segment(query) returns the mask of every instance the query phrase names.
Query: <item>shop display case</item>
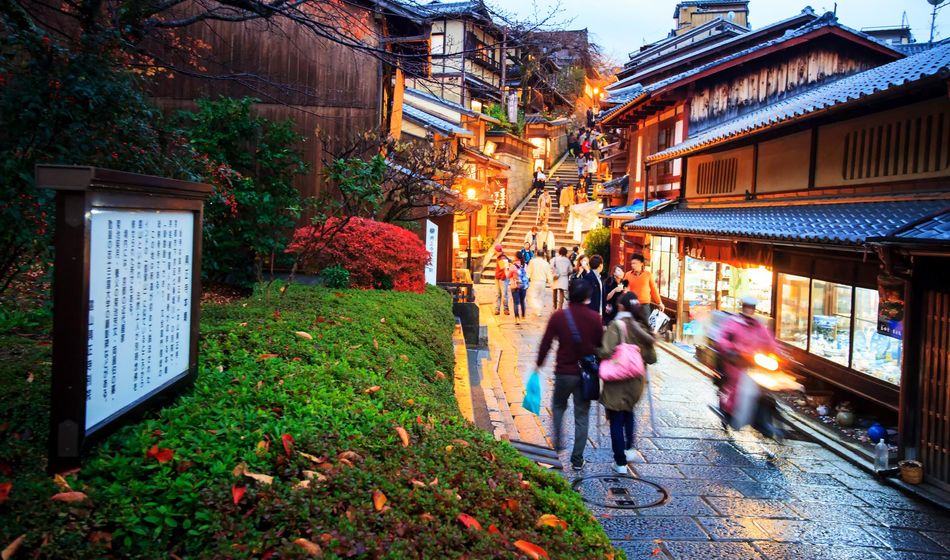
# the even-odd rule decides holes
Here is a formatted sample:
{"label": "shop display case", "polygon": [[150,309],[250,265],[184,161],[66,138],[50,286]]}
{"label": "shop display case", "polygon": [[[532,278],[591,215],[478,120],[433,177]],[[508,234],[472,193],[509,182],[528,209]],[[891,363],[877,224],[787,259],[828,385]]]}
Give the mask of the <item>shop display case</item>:
{"label": "shop display case", "polygon": [[737,313],[741,311],[741,298],[749,296],[754,297],[758,302],[756,311],[758,315],[771,316],[771,307],[773,274],[771,270],[763,266],[751,268],[739,268],[721,262],[717,287],[717,294],[720,310]]}
{"label": "shop display case", "polygon": [[852,295],[852,287],[835,283],[812,280],[811,311],[812,316],[810,342],[809,348],[811,353],[845,366],[849,366]]}
{"label": "shop display case", "polygon": [[852,368],[856,370],[895,385],[899,385],[900,381],[903,345],[900,339],[880,334],[877,329],[879,295],[875,289],[855,288],[854,337],[852,352]]}

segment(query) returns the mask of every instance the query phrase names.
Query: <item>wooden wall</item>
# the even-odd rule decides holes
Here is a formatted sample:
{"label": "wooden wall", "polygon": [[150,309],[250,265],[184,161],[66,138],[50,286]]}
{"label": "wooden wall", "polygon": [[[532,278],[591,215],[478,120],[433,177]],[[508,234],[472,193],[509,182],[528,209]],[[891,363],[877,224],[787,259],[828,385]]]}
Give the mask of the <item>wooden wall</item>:
{"label": "wooden wall", "polygon": [[870,56],[861,54],[853,45],[849,48],[812,44],[784,55],[780,59],[764,62],[757,61],[741,67],[735,72],[716,76],[705,82],[698,83],[696,90],[689,103],[689,129],[691,135],[788,97],[820,84],[873,67],[879,64]]}
{"label": "wooden wall", "polygon": [[[239,97],[250,96],[263,100],[256,108],[257,113],[271,119],[293,119],[299,132],[306,138],[303,148],[306,159],[311,165],[311,173],[296,182],[303,196],[316,195],[321,189],[321,159],[323,146],[316,133],[331,138],[345,138],[352,134],[378,127],[380,120],[380,63],[372,56],[315,36],[300,26],[287,23],[255,21],[239,23],[212,22],[186,28],[187,41],[200,41],[208,45],[200,62],[208,75],[251,74],[260,79],[218,80],[190,77],[177,73],[172,77],[158,76],[151,92],[155,102],[165,110],[193,108],[195,98],[224,96]],[[366,12],[354,12],[355,16],[375,29],[374,36],[366,35],[362,40],[374,43],[380,32],[380,25]]]}

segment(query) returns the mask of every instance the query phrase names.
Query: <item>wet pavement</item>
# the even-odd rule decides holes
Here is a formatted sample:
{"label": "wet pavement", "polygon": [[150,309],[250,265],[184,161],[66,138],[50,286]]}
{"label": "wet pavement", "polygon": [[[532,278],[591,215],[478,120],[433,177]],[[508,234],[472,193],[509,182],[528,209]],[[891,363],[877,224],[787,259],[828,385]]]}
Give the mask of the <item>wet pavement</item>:
{"label": "wet pavement", "polygon": [[[637,456],[628,466],[629,476],[662,488],[613,474],[608,428],[601,407],[592,407],[585,470],[561,472],[589,502],[589,508],[618,548],[625,550],[629,558],[716,559],[846,559],[879,560],[950,558],[950,514],[879,483],[870,475],[815,443],[791,439],[780,445],[762,438],[750,430],[725,432],[707,405],[715,401],[715,391],[710,381],[688,365],[661,351],[658,363],[650,368],[655,417],[651,421],[645,395],[637,408]],[[479,286],[477,290],[483,324],[489,324],[489,337],[503,337],[513,362],[500,369],[512,414],[521,413],[517,388],[528,375],[552,304],[546,300],[541,319],[533,316],[516,325],[511,316],[493,316],[494,286]],[[551,433],[552,352],[543,370],[542,438]],[[565,432],[570,434],[573,422],[565,421]],[[659,501],[656,506],[629,509]]]}

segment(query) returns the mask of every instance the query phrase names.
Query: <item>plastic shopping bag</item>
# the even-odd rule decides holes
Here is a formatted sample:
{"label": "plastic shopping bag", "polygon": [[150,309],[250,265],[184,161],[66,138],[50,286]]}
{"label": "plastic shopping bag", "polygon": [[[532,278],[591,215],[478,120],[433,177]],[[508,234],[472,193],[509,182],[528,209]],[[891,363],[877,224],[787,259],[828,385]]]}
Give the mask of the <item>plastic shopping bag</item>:
{"label": "plastic shopping bag", "polygon": [[651,314],[648,320],[650,326],[654,333],[660,333],[665,326],[669,323],[670,319],[668,315],[658,309],[654,309]]}
{"label": "plastic shopping bag", "polygon": [[522,404],[522,408],[540,416],[541,389],[540,376],[538,370],[534,369],[530,374],[526,384],[526,392]]}

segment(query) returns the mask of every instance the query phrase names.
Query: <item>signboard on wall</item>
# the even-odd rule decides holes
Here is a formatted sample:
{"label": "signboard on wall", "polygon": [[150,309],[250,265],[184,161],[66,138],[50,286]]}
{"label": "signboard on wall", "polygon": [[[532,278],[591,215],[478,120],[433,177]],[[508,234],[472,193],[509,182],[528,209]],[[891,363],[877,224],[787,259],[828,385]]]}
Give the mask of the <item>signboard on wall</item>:
{"label": "signboard on wall", "polygon": [[168,399],[192,382],[197,372],[198,319],[200,296],[201,231],[203,202],[212,190],[208,185],[87,167],[37,166],[36,186],[56,190],[56,208],[53,351],[49,455],[49,470],[54,471],[75,466],[89,448],[125,422]]}
{"label": "signboard on wall", "polygon": [[426,233],[425,240],[426,249],[429,253],[430,259],[425,268],[425,279],[427,284],[435,285],[437,282],[436,272],[438,259],[438,226],[430,220],[425,220]]}
{"label": "signboard on wall", "polygon": [[904,312],[905,307],[904,296],[904,281],[899,278],[881,273],[878,277],[878,293],[879,297],[877,333],[898,339],[902,338]]}
{"label": "signboard on wall", "polygon": [[507,102],[507,117],[510,123],[518,123],[518,96],[515,92],[508,93]]}

